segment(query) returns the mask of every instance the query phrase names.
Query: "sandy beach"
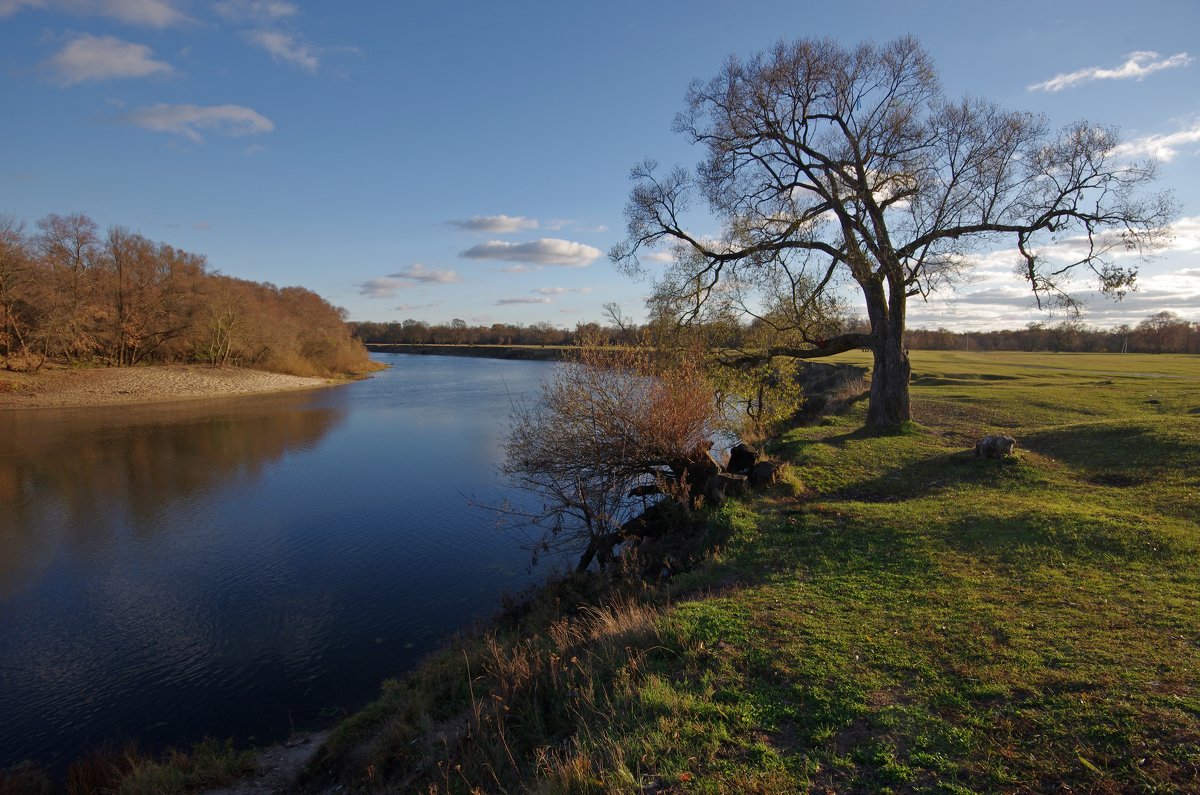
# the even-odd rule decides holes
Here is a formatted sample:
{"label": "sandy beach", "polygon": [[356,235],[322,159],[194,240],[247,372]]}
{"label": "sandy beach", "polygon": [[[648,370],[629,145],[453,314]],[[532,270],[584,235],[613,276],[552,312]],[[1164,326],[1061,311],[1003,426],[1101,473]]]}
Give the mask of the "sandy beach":
{"label": "sandy beach", "polygon": [[239,368],[219,368],[197,365],[176,365],[121,368],[83,368],[46,367],[34,374],[0,371],[0,408],[82,407],[211,398],[308,389],[335,384],[341,381],[315,377],[303,377]]}

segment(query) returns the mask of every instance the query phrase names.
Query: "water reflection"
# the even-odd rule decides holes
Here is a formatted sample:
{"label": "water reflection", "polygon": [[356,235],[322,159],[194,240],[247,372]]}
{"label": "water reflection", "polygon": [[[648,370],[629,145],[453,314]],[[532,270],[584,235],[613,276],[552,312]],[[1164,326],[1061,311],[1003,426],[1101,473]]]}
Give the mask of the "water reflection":
{"label": "water reflection", "polygon": [[380,680],[401,673],[445,634],[494,609],[500,592],[517,590],[545,573],[527,571],[528,555],[513,539],[497,532],[491,515],[470,507],[464,494],[499,502],[495,471],[512,401],[536,394],[548,363],[382,356],[394,366],[368,381],[310,393],[134,408],[0,412],[0,571],[0,767],[28,758],[53,767],[104,741],[133,737],[151,751],[208,736],[269,743],[334,711],[353,708],[376,695]]}
{"label": "water reflection", "polygon": [[0,512],[0,599],[6,599],[38,579],[65,544],[93,551],[105,545],[126,529],[138,534],[171,531],[160,515],[164,505],[190,500],[195,510],[203,510],[203,496],[221,489],[226,481],[255,484],[266,464],[317,444],[345,415],[345,401],[323,399],[316,403],[311,393],[228,401],[37,411],[0,411],[0,503],[7,509]]}

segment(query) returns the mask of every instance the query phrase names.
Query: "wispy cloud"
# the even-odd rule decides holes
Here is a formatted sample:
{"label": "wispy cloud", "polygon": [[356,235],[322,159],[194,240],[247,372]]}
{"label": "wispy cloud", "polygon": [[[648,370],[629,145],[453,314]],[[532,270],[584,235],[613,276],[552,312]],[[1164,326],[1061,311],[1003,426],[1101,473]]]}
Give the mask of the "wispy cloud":
{"label": "wispy cloud", "polygon": [[62,50],[46,61],[45,66],[54,73],[56,81],[65,87],[85,82],[170,75],[174,70],[169,63],[154,59],[151,48],[144,45],[127,42],[112,36],[95,36],[83,34],[68,42]]}
{"label": "wispy cloud", "polygon": [[592,287],[575,288],[553,287],[542,287],[533,289],[531,292],[539,295],[548,296],[561,295],[571,293],[587,294],[592,291]]}
{"label": "wispy cloud", "polygon": [[449,221],[450,224],[469,231],[502,234],[539,228],[539,220],[522,216],[512,216],[501,214],[488,216],[475,216],[465,219],[458,219]]}
{"label": "wispy cloud", "polygon": [[0,18],[6,18],[13,15],[26,8],[40,8],[46,5],[45,0],[0,0]]}
{"label": "wispy cloud", "polygon": [[537,304],[548,304],[552,303],[552,298],[541,296],[543,297],[519,297],[503,298],[496,301],[495,304],[499,306],[504,305]]}
{"label": "wispy cloud", "polygon": [[1068,73],[1061,73],[1048,80],[1028,86],[1028,90],[1055,92],[1097,80],[1115,80],[1128,79],[1141,80],[1153,73],[1167,69],[1185,67],[1193,60],[1186,52],[1163,58],[1155,51],[1136,51],[1128,55],[1126,61],[1118,67],[1108,68],[1095,66]]}
{"label": "wispy cloud", "polygon": [[370,298],[386,298],[393,297],[397,291],[411,283],[390,277],[379,277],[359,284],[359,293]]}
{"label": "wispy cloud", "polygon": [[59,11],[81,16],[103,16],[130,24],[159,28],[173,27],[189,21],[178,0],[0,0],[0,18],[5,18],[26,9]]}
{"label": "wispy cloud", "polygon": [[602,255],[598,249],[588,245],[555,238],[543,238],[538,240],[524,243],[513,243],[502,241],[491,241],[475,246],[460,253],[461,257],[473,259],[486,259],[508,261],[542,265],[557,265],[569,267],[585,267]]}
{"label": "wispy cloud", "polygon": [[429,269],[418,263],[404,270],[364,282],[359,285],[360,294],[373,298],[385,298],[394,296],[398,290],[409,288],[422,284],[444,284],[458,282],[459,278],[456,271]]}
{"label": "wispy cloud", "polygon": [[201,106],[190,104],[159,104],[152,106],[136,109],[118,118],[122,122],[148,130],[180,135],[196,143],[203,143],[202,131],[233,137],[266,133],[274,130],[274,124],[270,119],[247,107],[236,105]]}
{"label": "wispy cloud", "polygon": [[214,4],[214,10],[221,16],[228,20],[238,22],[275,22],[297,16],[300,11],[295,4],[281,0],[222,0]]}
{"label": "wispy cloud", "polygon": [[1191,126],[1172,133],[1147,135],[1118,145],[1112,152],[1115,156],[1132,158],[1149,156],[1165,161],[1170,161],[1178,154],[1180,149],[1189,145],[1200,145],[1200,119],[1192,121]]}
{"label": "wispy cloud", "polygon": [[282,0],[222,0],[214,5],[216,13],[227,21],[246,28],[243,32],[247,41],[268,53],[275,62],[291,65],[311,74],[319,73],[321,61],[321,50],[306,40],[296,27],[295,20],[300,16],[300,9],[296,4]]}
{"label": "wispy cloud", "polygon": [[452,270],[444,270],[428,269],[418,263],[402,271],[388,275],[393,278],[404,279],[422,283],[451,283],[459,281],[457,273]]}
{"label": "wispy cloud", "polygon": [[312,74],[318,73],[320,60],[311,46],[295,34],[276,30],[263,30],[249,33],[250,41],[264,50],[277,62],[288,63]]}

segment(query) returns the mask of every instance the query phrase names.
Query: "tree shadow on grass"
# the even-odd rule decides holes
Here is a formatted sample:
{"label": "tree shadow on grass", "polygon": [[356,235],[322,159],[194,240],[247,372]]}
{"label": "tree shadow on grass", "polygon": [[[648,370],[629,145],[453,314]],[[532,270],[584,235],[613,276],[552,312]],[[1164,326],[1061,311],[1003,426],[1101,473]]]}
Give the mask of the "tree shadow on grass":
{"label": "tree shadow on grass", "polygon": [[723,553],[705,566],[699,579],[687,585],[684,589],[739,588],[795,578],[799,572],[806,579],[831,576],[853,580],[868,589],[907,580],[914,582],[925,579],[934,568],[930,550],[888,526],[864,523],[835,511],[817,510],[807,506],[788,507],[778,506],[757,517],[757,538],[741,541],[734,532],[716,541]]}
{"label": "tree shadow on grass", "polygon": [[1144,475],[1146,470],[1188,468],[1200,467],[1200,445],[1189,442],[1182,438],[1165,435],[1157,428],[1131,424],[1090,424],[1048,430],[1027,435],[1021,439],[1023,446],[1055,458],[1072,467],[1095,472],[1127,471],[1132,476]]}
{"label": "tree shadow on grass", "polygon": [[1196,554],[1198,539],[1175,528],[1108,521],[1091,516],[1051,515],[1031,511],[1008,516],[978,515],[956,521],[945,527],[943,538],[952,547],[967,553],[1009,561],[1026,560],[1055,563],[1076,560],[1099,560],[1129,562],[1163,561]]}
{"label": "tree shadow on grass", "polygon": [[1044,483],[1044,479],[1035,466],[1017,456],[995,460],[978,458],[969,450],[924,457],[897,465],[874,478],[853,483],[820,496],[821,501],[897,502],[929,496],[947,488],[969,486],[1010,490]]}

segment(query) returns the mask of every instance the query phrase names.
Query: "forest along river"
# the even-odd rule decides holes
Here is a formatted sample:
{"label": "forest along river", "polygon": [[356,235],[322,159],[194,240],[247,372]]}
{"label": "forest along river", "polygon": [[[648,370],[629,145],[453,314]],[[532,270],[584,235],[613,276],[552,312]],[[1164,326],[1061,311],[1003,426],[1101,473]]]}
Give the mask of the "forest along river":
{"label": "forest along river", "polygon": [[382,679],[402,673],[450,632],[496,611],[500,595],[546,578],[546,563],[529,570],[529,553],[468,497],[497,505],[506,494],[496,475],[513,400],[536,400],[553,363],[376,353],[375,358],[393,366],[365,381],[312,392],[144,406],[0,411],[0,768],[28,759],[54,769],[106,741],[137,740],[144,751],[188,745],[206,736],[264,745],[353,709],[376,696]]}

